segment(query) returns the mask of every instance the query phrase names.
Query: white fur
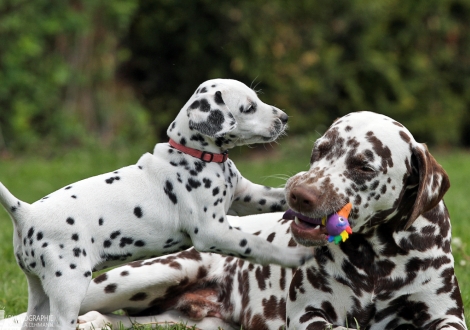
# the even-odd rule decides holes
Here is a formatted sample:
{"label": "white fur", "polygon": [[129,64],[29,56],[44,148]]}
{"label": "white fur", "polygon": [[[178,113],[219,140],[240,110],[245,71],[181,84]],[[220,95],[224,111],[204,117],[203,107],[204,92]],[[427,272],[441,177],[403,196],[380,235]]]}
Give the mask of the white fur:
{"label": "white fur", "polygon": [[[255,236],[232,229],[225,216],[228,211],[240,215],[273,211],[285,209],[284,190],[259,186],[242,177],[231,160],[224,163],[207,163],[173,149],[168,143],[156,144],[153,154],[144,154],[136,164],[77,182],[55,192],[32,204],[19,201],[0,182],[0,201],[10,214],[14,224],[14,246],[16,259],[28,278],[29,296],[27,318],[52,315],[56,329],[74,329],[80,306],[90,281],[92,271],[135,260],[167,254],[194,246],[197,250],[235,255],[260,264],[276,263],[289,267],[299,266],[313,254],[308,248],[291,248],[275,246]],[[169,137],[181,144],[207,152],[220,153],[236,145],[272,141],[283,133],[288,116],[280,110],[262,102],[251,89],[238,81],[217,79],[203,83],[182,109],[168,130]],[[42,329],[42,323],[32,321],[24,325],[29,329]],[[115,292],[113,287],[108,287],[107,293]]]}

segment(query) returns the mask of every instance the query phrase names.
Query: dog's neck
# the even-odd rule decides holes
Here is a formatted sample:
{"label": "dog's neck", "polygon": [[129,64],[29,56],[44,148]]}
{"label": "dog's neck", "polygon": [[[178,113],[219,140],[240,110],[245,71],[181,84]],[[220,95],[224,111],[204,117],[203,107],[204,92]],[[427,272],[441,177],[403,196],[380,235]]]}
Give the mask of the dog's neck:
{"label": "dog's neck", "polygon": [[225,142],[224,138],[214,138],[202,135],[198,131],[189,129],[189,121],[185,115],[181,117],[181,112],[175,120],[169,127],[167,131],[168,137],[178,143],[186,147],[198,150],[212,153],[217,154],[226,152],[230,147]]}

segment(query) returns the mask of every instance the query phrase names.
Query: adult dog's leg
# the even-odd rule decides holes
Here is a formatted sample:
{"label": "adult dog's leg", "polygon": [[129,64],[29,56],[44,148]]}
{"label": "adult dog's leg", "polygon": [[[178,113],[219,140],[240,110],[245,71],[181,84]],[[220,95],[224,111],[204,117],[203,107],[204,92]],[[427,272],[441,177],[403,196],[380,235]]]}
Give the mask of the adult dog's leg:
{"label": "adult dog's leg", "polygon": [[193,249],[184,251],[167,256],[133,262],[107,272],[95,278],[91,283],[80,309],[80,315],[92,311],[98,311],[102,313],[110,313],[119,309],[125,309],[133,313],[141,311],[148,308],[160,298],[164,298],[171,293],[171,288],[181,285],[182,289],[200,281],[204,273],[208,278],[216,263],[223,258],[216,254],[202,254]]}

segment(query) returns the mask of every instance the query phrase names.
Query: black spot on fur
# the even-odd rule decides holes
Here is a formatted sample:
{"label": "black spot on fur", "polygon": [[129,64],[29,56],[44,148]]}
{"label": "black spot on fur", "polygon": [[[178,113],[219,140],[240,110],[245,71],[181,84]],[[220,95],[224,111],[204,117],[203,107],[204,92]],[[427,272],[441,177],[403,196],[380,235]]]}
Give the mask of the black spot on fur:
{"label": "black spot on fur", "polygon": [[215,109],[210,111],[209,115],[206,121],[202,122],[198,122],[190,121],[190,127],[197,130],[203,134],[209,136],[214,136],[222,130],[224,122],[225,122],[225,117],[223,113],[219,109]]}
{"label": "black spot on fur", "polygon": [[73,251],[75,257],[79,257],[81,253],[81,249],[79,248],[74,248]]}
{"label": "black spot on fur", "polygon": [[75,264],[71,264],[68,266],[72,269],[75,269],[76,267],[76,265]]}
{"label": "black spot on fur", "polygon": [[221,105],[225,104],[224,102],[220,91],[217,91],[215,94],[214,101],[217,103],[215,104]]}
{"label": "black spot on fur", "polygon": [[100,218],[99,221],[99,226],[102,226],[104,221],[103,218]]}
{"label": "black spot on fur", "polygon": [[119,245],[121,248],[127,246],[125,245],[129,245],[133,243],[135,241],[131,238],[127,237],[122,237],[120,241],[120,244]]}
{"label": "black spot on fur", "polygon": [[74,219],[70,217],[66,219],[66,221],[69,225],[73,225],[74,223]]}
{"label": "black spot on fur", "polygon": [[145,242],[141,241],[143,240],[139,240],[135,242],[134,245],[138,247],[142,247],[145,246]]}
{"label": "black spot on fur", "polygon": [[43,237],[43,233],[42,232],[38,232],[36,236],[36,237],[38,241],[42,239]]}
{"label": "black spot on fur", "polygon": [[142,207],[135,207],[134,210],[134,215],[139,218],[141,218],[143,216],[143,212],[141,208]]}
{"label": "black spot on fur", "polygon": [[199,108],[200,104],[201,103],[197,100],[195,101],[190,105],[190,109],[195,109]]}
{"label": "black spot on fur", "polygon": [[240,246],[243,247],[247,245],[247,240],[246,239],[242,239],[240,242]]}
{"label": "black spot on fur", "polygon": [[112,242],[109,240],[105,240],[103,244],[103,245],[105,248],[109,248],[111,246]]}
{"label": "black spot on fur", "polygon": [[58,270],[55,274],[57,278],[58,277],[62,276],[62,273],[59,271]]}
{"label": "black spot on fur", "polygon": [[88,271],[84,273],[84,277],[87,277],[91,276],[91,271]]}
{"label": "black spot on fur", "polygon": [[165,184],[164,191],[165,193],[173,203],[173,204],[177,204],[177,197],[173,192],[173,186],[171,182],[167,180]]}
{"label": "black spot on fur", "polygon": [[[192,188],[196,189],[197,188],[200,186],[201,186],[201,182],[192,178],[189,178],[188,180],[188,184],[186,186],[187,190],[190,191],[191,191]],[[189,186],[189,190],[188,188]]]}
{"label": "black spot on fur", "polygon": [[211,186],[212,181],[209,179],[205,178],[203,179],[204,187],[206,188],[210,188]]}
{"label": "black spot on fur", "polygon": [[71,238],[73,239],[71,240],[78,241],[79,240],[79,236],[76,232],[75,234],[73,234]]}
{"label": "black spot on fur", "polygon": [[120,180],[120,177],[118,176],[114,176],[116,177],[112,177],[105,180],[105,181],[107,184],[111,184],[115,181],[113,180]]}

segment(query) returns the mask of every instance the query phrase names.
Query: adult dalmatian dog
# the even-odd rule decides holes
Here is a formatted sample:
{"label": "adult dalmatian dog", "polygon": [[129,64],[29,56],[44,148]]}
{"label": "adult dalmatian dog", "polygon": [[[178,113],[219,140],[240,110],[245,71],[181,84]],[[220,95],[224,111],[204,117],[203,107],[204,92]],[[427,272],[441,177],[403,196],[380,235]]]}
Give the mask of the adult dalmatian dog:
{"label": "adult dalmatian dog", "polygon": [[[299,266],[312,256],[313,249],[304,247],[277,246],[258,237],[235,229],[227,222],[227,211],[240,215],[278,211],[286,208],[283,188],[274,189],[255,184],[242,177],[231,160],[227,159],[227,149],[240,145],[273,141],[284,132],[288,117],[284,112],[261,101],[253,90],[238,81],[221,79],[214,79],[201,84],[180,112],[167,131],[171,142],[157,144],[153,154],[144,154],[136,164],[77,182],[55,192],[32,204],[18,200],[0,183],[0,201],[12,217],[14,226],[14,248],[17,262],[27,276],[29,297],[26,328],[43,328],[47,315],[52,315],[55,321],[47,325],[48,329],[75,329],[80,306],[85,296],[93,271],[128,262],[168,254],[194,246],[197,250],[232,255],[260,264],[279,264],[286,267]],[[113,288],[108,286],[107,293],[114,292]]]}
{"label": "adult dalmatian dog", "polygon": [[[242,259],[198,252],[192,249],[168,256],[130,263],[103,274],[93,280],[81,308],[80,328],[101,327],[105,322],[126,324],[186,320],[202,329],[241,329],[304,329],[314,330],[354,328],[377,330],[390,329],[467,329],[459,286],[454,273],[454,261],[451,251],[451,229],[449,215],[442,199],[450,185],[448,176],[423,144],[417,143],[405,127],[391,118],[370,112],[360,112],[347,115],[336,121],[314,145],[309,170],[296,175],[287,181],[286,196],[290,208],[303,215],[293,221],[282,219],[282,212],[230,219],[231,224],[277,245],[292,246],[299,244],[315,247],[314,258],[295,270],[272,265],[257,265]],[[347,240],[338,244],[327,243],[325,226],[313,224],[315,220],[338,210],[348,202],[354,204],[349,219],[353,233]],[[122,307],[131,317],[107,314]]]}

